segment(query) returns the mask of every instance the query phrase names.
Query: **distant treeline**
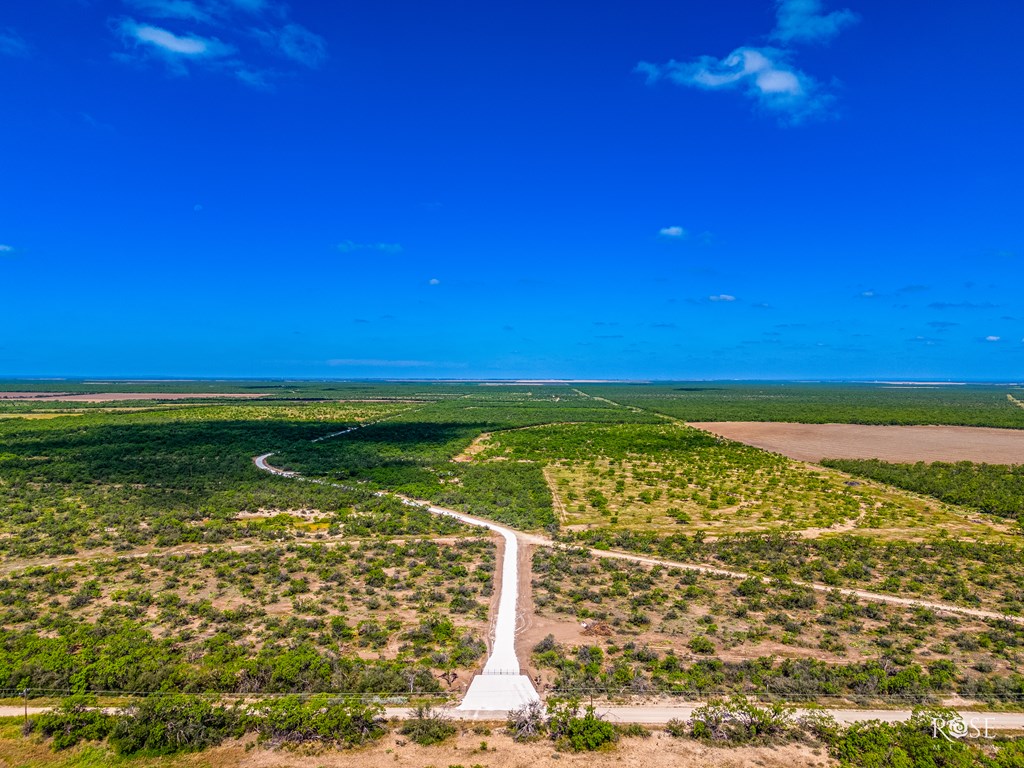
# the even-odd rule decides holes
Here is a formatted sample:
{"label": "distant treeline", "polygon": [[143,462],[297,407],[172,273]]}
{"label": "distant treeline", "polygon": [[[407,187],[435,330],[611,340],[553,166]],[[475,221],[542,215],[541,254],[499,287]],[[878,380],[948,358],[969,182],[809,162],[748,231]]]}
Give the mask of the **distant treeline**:
{"label": "distant treeline", "polygon": [[916,492],[929,495],[948,503],[974,508],[987,513],[1024,520],[1024,465],[995,465],[966,462],[948,463],[943,462],[904,464],[889,463],[878,460],[829,459],[821,462],[826,466]]}
{"label": "distant treeline", "polygon": [[616,385],[580,385],[586,393],[688,421],[773,421],[809,423],[918,424],[985,426],[1024,429],[1024,410],[1007,399],[1008,394],[1024,400],[1021,388],[1008,385],[953,385],[840,384],[693,382]]}

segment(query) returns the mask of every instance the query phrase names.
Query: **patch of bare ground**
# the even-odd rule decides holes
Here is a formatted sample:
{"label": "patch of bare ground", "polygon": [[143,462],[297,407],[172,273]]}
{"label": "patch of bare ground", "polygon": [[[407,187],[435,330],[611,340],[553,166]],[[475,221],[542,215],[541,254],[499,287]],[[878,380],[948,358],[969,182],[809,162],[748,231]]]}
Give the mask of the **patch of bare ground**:
{"label": "patch of bare ground", "polygon": [[463,452],[453,458],[453,462],[466,463],[472,462],[477,455],[486,449],[487,443],[491,437],[491,433],[485,432],[477,436]]}
{"label": "patch of bare ground", "polygon": [[825,458],[878,459],[891,462],[946,462],[967,461],[997,464],[1019,464],[1024,462],[1024,430],[950,426],[903,426],[836,424],[811,424],[768,422],[700,422],[690,426],[733,440],[803,461],[816,462]]}
{"label": "patch of bare ground", "polygon": [[23,419],[50,419],[68,416],[82,415],[82,411],[69,413],[39,413],[35,412],[15,413],[0,413],[0,419],[22,418]]}
{"label": "patch of bare ground", "polygon": [[332,517],[332,514],[313,509],[272,509],[260,508],[255,511],[243,511],[238,513],[235,517],[236,520],[254,519],[266,519],[283,515],[308,521],[316,521]]}
{"label": "patch of bare ground", "polygon": [[532,564],[536,545],[520,541],[519,549],[517,627],[515,647],[522,674],[528,675],[540,689],[544,683],[544,674],[532,665],[532,649],[548,635],[552,635],[560,643],[568,645],[579,645],[585,643],[584,626],[578,622],[550,616],[537,611],[533,598],[533,585]]}
{"label": "patch of bare ground", "polygon": [[[518,745],[500,731],[503,723],[491,723],[491,735],[483,736],[472,729],[465,729],[454,739],[440,746],[423,747],[408,743],[402,738],[391,735],[372,747],[358,750],[321,752],[315,755],[257,749],[247,753],[241,748],[224,747],[204,754],[211,758],[210,765],[246,768],[312,768],[316,767],[373,768],[389,765],[411,768],[452,765],[479,765],[488,768],[562,768],[569,766],[592,768],[687,768],[691,767],[742,768],[757,766],[764,768],[793,768],[797,766],[834,766],[824,750],[802,745],[791,745],[776,747],[727,749],[711,747],[693,741],[673,738],[658,732],[649,739],[624,739],[616,748],[601,752],[580,754],[558,753],[549,741]],[[487,751],[480,750],[482,740],[487,742]],[[215,753],[222,753],[224,758],[214,758]]]}
{"label": "patch of bare ground", "polygon": [[83,402],[104,402],[138,400],[169,400],[218,398],[219,399],[254,399],[266,397],[265,393],[209,393],[205,392],[189,393],[170,393],[162,392],[156,393],[118,392],[106,393],[52,393],[30,392],[0,392],[0,400],[60,401]]}

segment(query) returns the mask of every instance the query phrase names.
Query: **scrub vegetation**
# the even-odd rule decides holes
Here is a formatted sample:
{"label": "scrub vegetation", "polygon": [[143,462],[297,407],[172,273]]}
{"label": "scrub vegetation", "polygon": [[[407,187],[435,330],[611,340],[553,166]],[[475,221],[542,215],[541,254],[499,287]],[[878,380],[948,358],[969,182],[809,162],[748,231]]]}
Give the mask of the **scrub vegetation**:
{"label": "scrub vegetation", "polygon": [[994,702],[1024,700],[1024,625],[998,620],[984,620],[914,607],[883,604],[834,593],[821,593],[786,579],[737,578],[592,556],[584,549],[537,550],[533,559],[534,604],[537,614],[586,628],[572,645],[547,637],[533,649],[533,661],[553,693],[612,696],[670,694],[696,699],[733,694],[752,694],[785,700],[840,700],[849,705],[876,704],[880,701],[936,701],[953,693]]}
{"label": "scrub vegetation", "polygon": [[[590,385],[279,382],[13,382],[10,392],[135,393],[154,398],[104,402],[0,400],[0,461],[0,687],[10,695],[64,698],[60,709],[33,722],[30,738],[93,761],[226,747],[243,737],[266,747],[370,747],[388,731],[379,706],[457,697],[484,660],[496,585],[497,544],[489,534],[378,491],[422,499],[554,538],[556,547],[533,549],[530,600],[536,619],[553,629],[522,658],[557,702],[519,725],[560,750],[613,749],[645,729],[611,726],[579,703],[588,697],[757,695],[779,701],[938,704],[953,696],[1002,707],[1024,700],[1024,628],[1011,621],[887,604],[808,588],[811,581],[1024,616],[1024,552],[1019,513],[1019,468],[972,465],[805,464],[687,427],[681,420],[778,418],[876,423],[939,423],[1023,427],[1024,415],[999,388],[900,389],[777,385]],[[674,731],[700,743],[761,743],[760,715],[711,709]],[[853,765],[878,737],[913,742],[913,726],[879,726],[806,735]],[[462,737],[466,728],[425,707],[395,736],[442,751]],[[594,557],[589,549],[622,551],[749,574],[733,579],[665,565]],[[300,473],[312,483],[259,471],[251,459],[269,451],[273,466]],[[261,394],[257,399],[216,400],[217,394]],[[732,724],[754,722],[755,738]]]}
{"label": "scrub vegetation", "polygon": [[966,462],[947,463],[943,462],[904,464],[889,463],[876,460],[859,460],[827,459],[823,464],[853,475],[872,479],[891,485],[935,497],[945,502],[991,514],[1019,520],[1024,525],[1024,465],[995,465]]}

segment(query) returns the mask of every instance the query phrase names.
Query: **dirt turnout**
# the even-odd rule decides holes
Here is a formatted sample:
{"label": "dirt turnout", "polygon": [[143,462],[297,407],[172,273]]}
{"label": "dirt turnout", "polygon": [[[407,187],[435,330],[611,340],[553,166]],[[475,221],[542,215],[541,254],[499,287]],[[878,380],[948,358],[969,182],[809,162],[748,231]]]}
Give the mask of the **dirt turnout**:
{"label": "dirt turnout", "polygon": [[214,398],[250,399],[265,397],[265,393],[210,393],[206,392],[186,393],[168,393],[164,392],[144,393],[58,393],[36,392],[0,392],[0,400],[12,400],[40,402],[51,401],[106,402],[136,400],[172,400]]}
{"label": "dirt turnout", "polygon": [[836,424],[812,424],[765,422],[702,422],[689,425],[708,432],[804,461],[817,462],[824,458],[878,459],[897,463],[942,461],[946,462],[967,461],[995,464],[1024,464],[1024,430],[949,426],[899,426]]}

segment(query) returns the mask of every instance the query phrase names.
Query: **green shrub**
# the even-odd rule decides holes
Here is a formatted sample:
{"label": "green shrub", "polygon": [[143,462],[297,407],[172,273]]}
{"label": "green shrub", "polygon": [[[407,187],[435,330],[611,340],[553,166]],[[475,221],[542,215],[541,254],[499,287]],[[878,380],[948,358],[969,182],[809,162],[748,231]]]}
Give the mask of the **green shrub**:
{"label": "green shrub", "polygon": [[641,724],[637,723],[629,723],[615,726],[619,735],[623,737],[636,738],[642,738],[646,739],[651,737],[651,732]]}
{"label": "green shrub", "polygon": [[680,738],[689,735],[688,727],[686,722],[676,718],[671,718],[666,724],[665,729],[668,734],[674,737]]}
{"label": "green shrub", "polygon": [[40,715],[31,722],[31,727],[44,735],[53,739],[52,746],[54,750],[63,750],[76,745],[81,741],[100,741],[108,736],[116,719],[97,708],[95,696],[78,695],[64,699],[58,707],[51,711]]}
{"label": "green shrub", "polygon": [[558,748],[577,752],[592,751],[611,745],[619,739],[619,733],[613,725],[605,721],[597,714],[593,706],[587,706],[582,715],[577,699],[561,703],[556,702],[549,705],[548,732]]}
{"label": "green shrub", "polygon": [[689,649],[694,653],[707,654],[713,654],[716,649],[714,643],[707,637],[703,635],[699,635],[692,638],[688,644]]}
{"label": "green shrub", "polygon": [[794,735],[792,711],[780,704],[773,704],[763,708],[742,699],[735,699],[728,703],[713,701],[693,711],[690,721],[690,731],[693,738],[735,744],[778,741]]}
{"label": "green shrub", "polygon": [[261,704],[251,717],[250,727],[258,732],[260,740],[277,745],[319,742],[348,747],[361,745],[378,739],[386,733],[382,707],[375,704],[368,704],[356,699],[335,699],[321,694],[305,700],[297,696],[288,696]]}
{"label": "green shrub", "polygon": [[146,698],[139,704],[123,710],[117,717],[110,739],[118,753],[126,755],[141,753],[160,755],[197,751],[219,744],[227,737],[241,735],[245,729],[239,707],[227,708],[198,697],[182,695],[160,695]]}
{"label": "green shrub", "polygon": [[441,743],[454,735],[457,730],[456,726],[443,714],[428,706],[419,706],[414,711],[411,717],[404,722],[400,729],[400,733],[407,736],[415,743],[422,745],[433,745]]}

